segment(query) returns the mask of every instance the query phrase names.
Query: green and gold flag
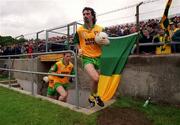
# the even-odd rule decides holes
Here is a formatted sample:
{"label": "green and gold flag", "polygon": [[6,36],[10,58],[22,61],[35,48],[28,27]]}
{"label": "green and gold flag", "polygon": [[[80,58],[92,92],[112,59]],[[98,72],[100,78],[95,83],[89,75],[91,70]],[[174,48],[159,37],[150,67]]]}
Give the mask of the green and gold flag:
{"label": "green and gold flag", "polygon": [[165,10],[162,18],[160,22],[160,25],[162,29],[164,29],[167,35],[167,37],[169,37],[170,31],[169,21],[168,16],[169,9],[171,5],[172,1],[173,0],[168,0],[168,2],[167,2]]}
{"label": "green and gold flag", "polygon": [[120,83],[121,73],[122,72],[132,48],[136,42],[138,34],[136,33],[133,34],[121,37],[109,37],[110,43],[110,45],[103,46],[102,51],[101,61],[101,65],[100,69],[101,71],[98,86],[98,95],[100,96],[103,101],[107,101],[112,98],[117,88],[119,83]]}

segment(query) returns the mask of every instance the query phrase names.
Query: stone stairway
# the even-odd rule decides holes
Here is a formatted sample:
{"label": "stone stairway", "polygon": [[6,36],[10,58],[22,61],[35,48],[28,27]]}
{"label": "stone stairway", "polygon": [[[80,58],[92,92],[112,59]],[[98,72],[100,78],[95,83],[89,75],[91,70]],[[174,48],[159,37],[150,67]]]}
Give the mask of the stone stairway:
{"label": "stone stairway", "polygon": [[[23,90],[23,89],[19,83],[17,83],[17,80],[10,80],[10,86],[16,88]],[[9,80],[2,80],[1,82],[0,80],[0,84],[3,84],[8,85],[9,84]]]}

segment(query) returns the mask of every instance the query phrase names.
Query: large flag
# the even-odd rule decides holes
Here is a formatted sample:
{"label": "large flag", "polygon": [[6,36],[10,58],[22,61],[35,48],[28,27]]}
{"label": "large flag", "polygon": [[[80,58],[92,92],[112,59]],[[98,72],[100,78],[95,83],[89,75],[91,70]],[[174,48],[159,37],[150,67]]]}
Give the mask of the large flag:
{"label": "large flag", "polygon": [[[161,28],[165,30],[165,35],[166,33],[165,37],[165,41],[163,42],[167,43],[165,42],[170,42],[170,24],[169,26],[170,22],[169,24],[168,14],[170,6],[172,2],[172,0],[168,0],[168,1],[165,8],[163,16],[161,19],[160,24]],[[166,44],[165,44],[161,46],[156,48],[156,54],[170,54],[171,52],[171,46]]]}
{"label": "large flag", "polygon": [[168,15],[169,9],[172,2],[172,0],[168,0],[168,2],[167,2],[165,10],[162,18],[160,22],[160,25],[162,29],[164,29],[167,35],[168,41],[170,38],[169,39],[170,29]]}
{"label": "large flag", "polygon": [[102,48],[101,65],[100,69],[101,71],[98,86],[98,94],[101,98],[103,101],[107,101],[112,98],[112,97],[116,91],[117,88],[120,81],[121,75],[121,73],[127,61],[127,60],[132,48],[136,42],[138,34],[136,33],[130,35],[122,37],[109,37],[110,43],[110,45],[107,45]]}

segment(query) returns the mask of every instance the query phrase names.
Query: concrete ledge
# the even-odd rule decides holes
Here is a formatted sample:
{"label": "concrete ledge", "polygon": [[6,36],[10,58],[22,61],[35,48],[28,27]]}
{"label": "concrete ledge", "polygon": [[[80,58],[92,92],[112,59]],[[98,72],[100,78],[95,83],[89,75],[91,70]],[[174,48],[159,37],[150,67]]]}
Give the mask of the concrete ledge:
{"label": "concrete ledge", "polygon": [[46,100],[52,103],[57,104],[61,106],[66,107],[74,111],[79,112],[84,114],[89,115],[96,112],[101,110],[109,106],[115,102],[115,101],[114,99],[109,101],[105,102],[105,106],[103,107],[96,106],[92,108],[88,107],[89,108],[83,108],[81,107],[77,108],[77,106],[66,103],[56,100],[43,96],[39,95],[32,95],[31,92],[29,92],[15,88],[7,86],[9,85],[0,84],[1,87],[7,88],[11,90],[13,90],[26,95],[32,96],[36,98],[39,98],[43,100]]}
{"label": "concrete ledge", "polygon": [[1,80],[0,83],[7,84],[9,83],[9,81],[12,83],[16,83],[17,81],[18,80]]}

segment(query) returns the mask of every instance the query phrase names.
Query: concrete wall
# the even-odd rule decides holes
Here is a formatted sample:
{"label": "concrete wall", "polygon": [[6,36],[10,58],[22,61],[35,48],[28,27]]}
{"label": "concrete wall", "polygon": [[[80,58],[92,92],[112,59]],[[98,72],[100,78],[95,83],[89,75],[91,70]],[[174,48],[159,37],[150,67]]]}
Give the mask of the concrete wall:
{"label": "concrete wall", "polygon": [[[42,78],[43,78],[44,75],[34,75],[26,73],[14,72],[13,71],[11,76],[15,78],[24,90],[26,90],[31,92],[32,90],[32,83],[36,83],[34,85],[34,89],[35,93],[41,94],[42,95],[46,95],[47,88],[47,84],[43,82]],[[32,59],[12,59],[11,62],[11,68],[18,70],[35,71],[39,72],[43,72],[47,73],[48,72],[50,68],[55,62],[41,62],[39,58],[36,58]],[[91,81],[89,77],[88,77],[86,72],[83,71],[81,62],[82,61],[78,60],[78,64],[79,66],[78,70],[78,74],[80,74],[78,79],[79,81],[79,87],[82,89],[89,89],[90,87],[89,88],[90,83],[89,82]],[[8,65],[8,61],[7,60],[3,60],[0,62],[0,66],[3,67],[4,64]],[[71,86],[71,88],[73,88],[75,87],[75,83],[74,82]]]}
{"label": "concrete wall", "polygon": [[138,97],[144,97],[146,98],[150,96],[152,100],[173,103],[180,103],[180,54],[175,54],[177,55],[170,55],[162,56],[164,55],[148,56],[133,56],[129,57],[129,59],[122,74],[122,79],[119,88],[119,92],[123,95],[128,95]]}
{"label": "concrete wall", "polygon": [[[0,67],[3,68],[7,68],[8,62],[8,61],[4,59],[0,59]],[[8,75],[8,71],[0,70],[0,74],[3,75]]]}
{"label": "concrete wall", "polygon": [[[158,55],[152,56],[130,56],[123,72],[121,82],[119,88],[117,92],[124,96],[124,95],[128,95],[138,97],[146,98],[150,96],[152,100],[173,103],[180,103],[180,54],[173,54],[175,55],[156,56]],[[40,62],[38,58],[32,60],[28,59],[18,59],[14,60],[14,62],[13,66],[15,69],[32,70],[40,72],[48,72],[50,66],[55,63],[53,62]],[[42,78],[44,76],[40,75],[32,76],[31,74],[19,73],[15,72],[17,73],[14,73],[14,77],[19,81],[17,82],[22,82],[23,80],[23,83],[21,83],[24,88],[31,88],[31,82],[33,81],[36,83],[35,88],[36,93],[40,94],[45,95],[46,93],[47,84],[43,83]],[[91,81],[87,74],[83,69],[82,71],[82,65],[80,60],[78,61],[79,69],[78,67],[79,81],[79,85],[80,89],[85,90],[85,89],[89,90],[90,88],[90,83]],[[73,82],[72,87],[74,87],[74,83]],[[32,90],[27,90],[30,91]]]}
{"label": "concrete wall", "polygon": [[3,59],[0,59],[0,67],[4,67],[4,66],[6,63],[7,62]]}
{"label": "concrete wall", "polygon": [[[47,84],[44,83],[42,79],[44,75],[29,74],[27,73],[14,72],[13,78],[14,77],[16,79],[23,89],[28,91],[32,91],[32,83],[36,83],[34,85],[34,92],[43,95],[47,94],[46,93]],[[47,73],[49,69],[52,64],[52,62],[50,63],[44,63],[40,62],[39,58],[36,58],[32,59],[17,59],[13,60],[13,68],[19,70],[34,71],[39,72],[43,72]]]}

